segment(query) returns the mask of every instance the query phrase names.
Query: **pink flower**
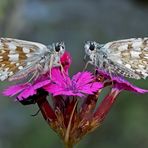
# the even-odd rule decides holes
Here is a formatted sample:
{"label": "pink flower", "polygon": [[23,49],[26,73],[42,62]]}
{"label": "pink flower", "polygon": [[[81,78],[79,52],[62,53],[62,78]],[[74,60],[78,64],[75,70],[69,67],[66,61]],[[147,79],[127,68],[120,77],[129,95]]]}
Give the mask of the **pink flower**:
{"label": "pink flower", "polygon": [[94,78],[94,76],[89,72],[80,72],[75,75],[74,75],[72,79],[67,75],[62,74],[60,70],[56,68],[52,70],[52,79],[53,83],[49,83],[49,84],[43,87],[43,88],[54,96],[60,95],[71,96],[76,96],[83,97],[84,95],[93,94],[103,87],[103,84],[99,82],[93,82]]}

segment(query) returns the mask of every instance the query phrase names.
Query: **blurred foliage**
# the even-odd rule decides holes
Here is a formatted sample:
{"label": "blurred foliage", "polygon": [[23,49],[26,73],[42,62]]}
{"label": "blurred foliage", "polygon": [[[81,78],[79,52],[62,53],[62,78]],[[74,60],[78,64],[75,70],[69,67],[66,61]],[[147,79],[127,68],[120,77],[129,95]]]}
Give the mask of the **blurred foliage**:
{"label": "blurred foliage", "polygon": [[[56,0],[0,0],[0,36],[11,37],[40,42],[47,44],[60,40],[65,41],[67,50],[72,54],[73,62],[71,70],[71,74],[83,69],[84,64],[82,59],[84,55],[83,46],[84,41],[89,40],[95,40],[102,43],[125,38],[148,36],[147,28],[148,24],[147,13],[148,15],[148,8],[147,4],[143,9],[136,1],[128,0],[123,1],[121,0],[95,0],[91,1],[87,0],[62,0],[64,1]],[[85,137],[75,148],[85,148],[89,147],[96,148],[98,147],[103,148],[125,148],[123,147],[130,148],[132,147],[137,148],[148,148],[148,120],[147,116],[148,110],[147,106],[148,104],[148,95],[139,95],[127,92],[123,92],[118,98],[107,118],[101,126],[100,128]],[[37,148],[41,147],[45,148],[54,147],[63,147],[59,138],[48,126],[40,114],[34,118],[29,115],[39,110],[36,105],[30,106],[23,106],[9,98],[1,96],[0,103],[0,148],[20,148],[18,147],[27,148],[35,147]],[[143,88],[148,88],[148,80],[142,80],[138,81],[133,81],[134,84]],[[2,91],[9,83],[0,82],[0,87]]]}
{"label": "blurred foliage", "polygon": [[3,19],[5,14],[4,15],[5,11],[5,10],[8,4],[9,4],[8,1],[9,0],[4,0],[6,1],[0,1],[0,20],[2,20]]}

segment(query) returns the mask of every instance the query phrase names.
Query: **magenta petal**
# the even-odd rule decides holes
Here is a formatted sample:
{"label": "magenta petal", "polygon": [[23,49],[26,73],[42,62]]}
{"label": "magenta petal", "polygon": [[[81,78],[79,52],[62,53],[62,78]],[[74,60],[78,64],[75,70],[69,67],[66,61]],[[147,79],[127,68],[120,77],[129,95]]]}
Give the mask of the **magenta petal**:
{"label": "magenta petal", "polygon": [[30,96],[32,96],[38,92],[31,86],[29,87],[19,94],[17,98],[19,99],[17,100],[23,100],[29,97]]}
{"label": "magenta petal", "polygon": [[39,82],[34,85],[33,86],[34,89],[37,89],[42,87],[52,82],[49,80],[44,80],[46,81]]}
{"label": "magenta petal", "polygon": [[78,93],[74,93],[73,91],[58,91],[60,92],[56,92],[52,95],[55,96],[61,95],[66,96],[74,96],[83,97],[85,95],[81,93],[76,92]]}
{"label": "magenta petal", "polygon": [[50,93],[54,95],[53,96],[61,95],[70,96],[75,96],[72,90],[67,90],[63,88],[59,87],[56,85],[51,85],[49,86],[50,85],[44,87],[44,89]]}
{"label": "magenta petal", "polygon": [[21,100],[33,95],[37,93],[36,92],[37,89],[42,87],[50,83],[52,81],[48,80],[44,80],[46,81],[39,82],[34,85],[32,85],[29,83],[21,84],[8,87],[7,89],[3,91],[3,94],[6,96],[13,96],[19,93],[21,94],[18,95],[18,99]]}
{"label": "magenta petal", "polygon": [[37,93],[37,89],[41,88],[46,85],[50,83],[52,81],[48,80],[44,80],[46,81],[39,82],[34,85],[27,88],[22,92],[18,95],[18,99],[21,100],[28,98],[30,96],[32,96],[36,94]]}
{"label": "magenta petal", "polygon": [[67,91],[61,90],[63,91],[59,91],[55,92],[53,96],[62,95],[69,96],[73,96],[73,93],[71,91]]}
{"label": "magenta petal", "polygon": [[54,93],[58,92],[63,91],[63,90],[64,89],[59,86],[55,84],[51,84],[51,85],[44,86],[43,88],[50,93]]}
{"label": "magenta petal", "polygon": [[73,80],[72,78],[73,83],[76,83],[76,86],[78,91],[83,93],[86,94],[93,94],[93,93],[98,91],[99,89],[103,88],[103,84],[98,82],[91,82],[93,81],[93,77],[92,73],[88,72],[80,72],[73,76]]}
{"label": "magenta petal", "polygon": [[103,84],[98,82],[93,82],[95,83],[88,84],[84,86],[81,88],[81,92],[88,94],[93,94],[93,93],[98,91],[98,90],[103,88]]}
{"label": "magenta petal", "polygon": [[[52,80],[53,82],[61,85],[62,83],[63,85],[64,80],[69,78],[67,75],[62,74],[59,68],[56,67],[52,69]],[[68,81],[69,80],[67,80],[67,81]]]}
{"label": "magenta petal", "polygon": [[144,93],[148,92],[148,90],[142,89],[138,87],[133,85],[127,81],[123,79],[118,77],[115,77],[112,79],[114,83],[114,87],[120,90],[125,90],[139,93]]}
{"label": "magenta petal", "polygon": [[5,90],[3,91],[3,95],[8,96],[13,96],[19,93],[25,89],[26,88],[30,86],[32,84],[28,83],[23,84],[15,85],[9,87]]}
{"label": "magenta petal", "polygon": [[73,76],[72,81],[75,81],[77,84],[77,86],[86,85],[84,84],[90,83],[93,79],[92,73],[88,72],[81,72],[77,73],[77,74]]}

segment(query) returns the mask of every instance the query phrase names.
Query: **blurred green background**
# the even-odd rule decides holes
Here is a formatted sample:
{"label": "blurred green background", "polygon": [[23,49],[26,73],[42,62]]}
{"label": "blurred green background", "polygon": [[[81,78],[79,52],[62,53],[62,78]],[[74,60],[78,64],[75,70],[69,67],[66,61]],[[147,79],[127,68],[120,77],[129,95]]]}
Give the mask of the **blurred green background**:
{"label": "blurred green background", "polygon": [[[84,55],[83,42],[89,40],[94,40],[101,43],[105,43],[114,40],[135,37],[143,37],[148,36],[148,0],[0,0],[0,37],[9,37],[40,42],[47,45],[57,41],[65,41],[67,49],[73,56],[73,62],[71,70],[71,74],[83,69],[84,64],[82,59]],[[148,148],[148,95],[139,95],[128,92],[123,92],[118,98],[104,122],[102,126],[92,133],[86,136],[76,147],[77,148],[137,148]],[[38,110],[37,105],[23,106],[11,98],[7,98],[1,95],[0,102],[0,148],[48,148],[57,147],[61,148],[63,147],[59,138],[47,125],[40,114],[35,117],[29,116]],[[147,80],[133,81],[134,84],[143,88],[148,88],[148,78]],[[0,90],[3,90],[8,84],[0,82]]]}

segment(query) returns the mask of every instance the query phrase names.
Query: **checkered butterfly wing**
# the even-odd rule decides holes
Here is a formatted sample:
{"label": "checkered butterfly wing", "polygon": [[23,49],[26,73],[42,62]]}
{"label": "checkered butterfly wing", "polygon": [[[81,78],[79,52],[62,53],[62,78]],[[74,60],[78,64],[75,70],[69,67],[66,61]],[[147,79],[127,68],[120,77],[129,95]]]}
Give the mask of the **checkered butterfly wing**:
{"label": "checkered butterfly wing", "polygon": [[[148,76],[148,38],[132,38],[130,39],[121,40],[110,42],[104,45],[103,48],[107,49],[108,57],[113,63],[119,67],[119,71],[118,72],[122,70],[122,69],[128,72],[124,74],[128,77],[130,77],[132,77],[136,79],[145,78]],[[128,75],[129,72],[131,75],[132,76]]]}
{"label": "checkered butterfly wing", "polygon": [[44,55],[47,50],[47,47],[44,45],[39,43],[21,40],[8,38],[1,38],[0,41],[0,80],[3,81],[7,79],[11,81],[16,79],[20,79],[25,77],[30,73],[36,70],[37,66],[36,67],[37,63],[41,60],[41,55]]}

